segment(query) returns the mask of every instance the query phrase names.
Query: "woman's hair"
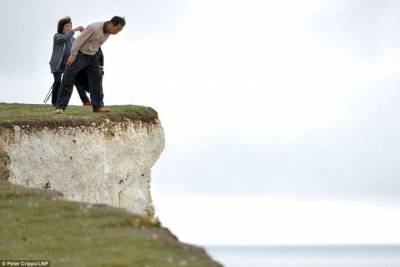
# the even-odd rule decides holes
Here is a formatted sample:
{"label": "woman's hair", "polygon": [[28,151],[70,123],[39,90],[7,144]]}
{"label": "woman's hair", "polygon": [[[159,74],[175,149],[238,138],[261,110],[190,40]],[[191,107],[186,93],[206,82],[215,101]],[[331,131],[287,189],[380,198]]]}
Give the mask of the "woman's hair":
{"label": "woman's hair", "polygon": [[59,20],[57,28],[57,32],[60,33],[64,32],[63,31],[64,25],[69,24],[67,23],[72,23],[71,20],[71,18],[67,16],[68,17],[65,17],[60,20]]}

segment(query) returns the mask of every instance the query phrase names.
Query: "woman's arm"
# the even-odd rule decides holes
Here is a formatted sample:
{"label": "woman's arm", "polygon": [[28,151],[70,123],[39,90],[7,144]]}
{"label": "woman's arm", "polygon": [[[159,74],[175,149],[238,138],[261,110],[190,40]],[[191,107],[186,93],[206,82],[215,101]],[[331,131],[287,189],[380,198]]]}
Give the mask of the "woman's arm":
{"label": "woman's arm", "polygon": [[73,37],[74,33],[74,30],[72,30],[64,34],[58,33],[57,32],[54,36],[54,41],[56,44],[60,44],[64,43]]}
{"label": "woman's arm", "polygon": [[63,33],[56,33],[54,36],[54,41],[56,44],[60,44],[64,43],[73,37],[74,33],[77,31],[78,31],[82,32],[84,29],[84,27],[80,26],[77,27],[71,30],[66,33],[62,34]]}

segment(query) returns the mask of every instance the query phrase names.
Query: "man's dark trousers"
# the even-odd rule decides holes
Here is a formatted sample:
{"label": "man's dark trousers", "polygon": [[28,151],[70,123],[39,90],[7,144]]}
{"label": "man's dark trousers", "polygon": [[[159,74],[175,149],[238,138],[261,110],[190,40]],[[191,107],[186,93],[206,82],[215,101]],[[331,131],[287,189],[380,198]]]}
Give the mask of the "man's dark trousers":
{"label": "man's dark trousers", "polygon": [[[86,75],[86,73],[83,69],[83,73],[79,72],[74,83],[75,87],[76,87],[80,97],[82,103],[88,102],[89,100],[88,96],[86,94],[86,88],[87,88],[88,91],[88,83]],[[55,106],[57,105],[57,101],[60,89],[62,78],[62,72],[54,72],[53,74],[54,78],[54,82],[52,88],[52,105]],[[84,84],[80,81],[84,79],[85,78],[85,84]],[[86,84],[86,87],[84,85]]]}
{"label": "man's dark trousers", "polygon": [[68,105],[73,89],[74,82],[77,74],[80,70],[85,70],[88,78],[88,82],[90,94],[92,105],[94,111],[103,106],[104,106],[103,100],[102,79],[102,74],[100,66],[99,58],[99,54],[97,53],[94,55],[88,55],[84,54],[79,51],[75,61],[72,65],[66,67],[65,71],[61,85],[57,103],[57,107],[65,110]]}

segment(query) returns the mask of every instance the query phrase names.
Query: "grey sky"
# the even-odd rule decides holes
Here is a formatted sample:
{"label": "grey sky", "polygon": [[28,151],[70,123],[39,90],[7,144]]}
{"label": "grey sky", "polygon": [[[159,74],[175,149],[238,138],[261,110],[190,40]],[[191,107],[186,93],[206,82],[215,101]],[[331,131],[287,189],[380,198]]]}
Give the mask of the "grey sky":
{"label": "grey sky", "polygon": [[[166,133],[166,149],[153,170],[153,190],[161,208],[173,215],[175,202],[169,206],[164,205],[171,196],[225,197],[229,198],[288,197],[322,200],[326,199],[372,201],[381,200],[400,201],[400,141],[399,104],[400,41],[399,26],[400,1],[329,0],[301,1],[229,1],[225,0],[209,1],[70,1],[65,5],[52,1],[21,1],[1,0],[0,5],[0,23],[8,26],[3,29],[0,46],[0,101],[40,103],[52,82],[48,64],[51,52],[52,40],[58,18],[70,15],[75,26],[107,19],[114,15],[126,16],[127,25],[119,35],[111,37],[104,45],[105,61],[105,104],[140,104],[154,107],[158,111]],[[195,238],[182,231],[183,238],[195,242]],[[75,93],[71,103],[80,104]]]}

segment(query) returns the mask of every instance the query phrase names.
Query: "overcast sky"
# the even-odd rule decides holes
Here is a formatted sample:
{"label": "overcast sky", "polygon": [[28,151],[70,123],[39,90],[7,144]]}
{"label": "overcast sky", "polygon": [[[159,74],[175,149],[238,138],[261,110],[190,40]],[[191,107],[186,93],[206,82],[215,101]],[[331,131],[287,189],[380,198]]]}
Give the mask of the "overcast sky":
{"label": "overcast sky", "polygon": [[[0,5],[0,21],[3,26],[0,47],[0,102],[41,103],[52,82],[49,64],[53,38],[59,18],[70,15],[75,26],[109,19],[114,15],[126,16],[127,25],[120,34],[110,37],[103,46],[105,57],[104,91],[106,104],[133,104],[151,106],[157,110],[166,133],[166,148],[153,170],[153,196],[160,220],[184,241],[201,244],[347,243],[400,243],[400,178],[400,104],[400,29],[400,1],[347,0],[267,1],[243,0],[165,1],[157,0],[135,1],[70,1],[63,4],[51,0],[33,1],[1,0]],[[75,90],[71,104],[81,104]]]}

